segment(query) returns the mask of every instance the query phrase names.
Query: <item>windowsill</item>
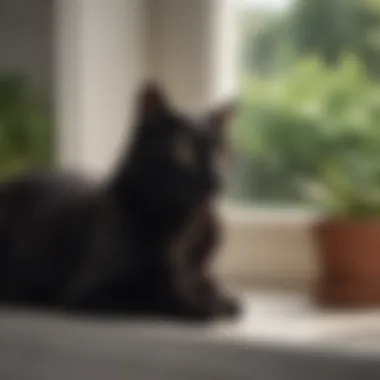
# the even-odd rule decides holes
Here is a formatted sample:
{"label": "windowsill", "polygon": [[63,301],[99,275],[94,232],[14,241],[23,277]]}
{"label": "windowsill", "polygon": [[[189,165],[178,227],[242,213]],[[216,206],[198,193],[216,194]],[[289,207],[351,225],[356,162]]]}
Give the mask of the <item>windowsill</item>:
{"label": "windowsill", "polygon": [[317,274],[316,249],[312,229],[313,224],[319,219],[319,215],[316,211],[301,209],[268,209],[249,205],[246,207],[229,203],[221,202],[220,211],[225,227],[224,244],[222,245],[220,258],[216,270],[226,280],[247,284],[264,283],[269,285],[288,284],[292,286],[304,286],[313,282]]}
{"label": "windowsill", "polygon": [[222,215],[228,224],[229,223],[250,224],[272,226],[285,225],[294,225],[309,226],[316,222],[319,218],[319,214],[315,211],[309,209],[297,208],[279,208],[273,207],[269,208],[246,205],[236,204],[229,202],[223,202],[220,206],[220,210]]}

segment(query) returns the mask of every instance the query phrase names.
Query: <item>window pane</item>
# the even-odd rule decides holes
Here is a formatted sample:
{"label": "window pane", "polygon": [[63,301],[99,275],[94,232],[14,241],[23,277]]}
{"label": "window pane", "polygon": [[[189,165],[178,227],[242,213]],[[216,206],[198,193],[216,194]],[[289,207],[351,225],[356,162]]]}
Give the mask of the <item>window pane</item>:
{"label": "window pane", "polygon": [[287,205],[296,204],[309,204],[316,196],[333,197],[329,201],[336,202],[338,187],[342,197],[363,191],[367,194],[377,191],[375,176],[380,181],[380,162],[378,158],[380,150],[380,3],[376,0],[240,0],[237,13],[240,36],[240,65],[239,69],[242,104],[237,117],[233,135],[236,158],[231,191],[235,199]]}

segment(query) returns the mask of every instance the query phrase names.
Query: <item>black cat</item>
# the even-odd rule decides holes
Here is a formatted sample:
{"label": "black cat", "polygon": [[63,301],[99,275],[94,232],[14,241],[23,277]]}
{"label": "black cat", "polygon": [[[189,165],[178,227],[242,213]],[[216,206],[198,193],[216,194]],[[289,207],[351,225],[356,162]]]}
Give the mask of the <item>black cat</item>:
{"label": "black cat", "polygon": [[0,299],[5,303],[58,308],[73,311],[99,313],[129,313],[170,315],[177,317],[202,319],[235,314],[238,306],[218,291],[208,272],[208,263],[217,247],[219,230],[212,202],[219,187],[216,165],[223,142],[224,126],[231,112],[230,106],[210,115],[202,122],[195,123],[173,111],[157,86],[146,86],[140,95],[138,116],[132,145],[116,170],[107,180],[100,184],[66,173],[26,174],[0,186]]}

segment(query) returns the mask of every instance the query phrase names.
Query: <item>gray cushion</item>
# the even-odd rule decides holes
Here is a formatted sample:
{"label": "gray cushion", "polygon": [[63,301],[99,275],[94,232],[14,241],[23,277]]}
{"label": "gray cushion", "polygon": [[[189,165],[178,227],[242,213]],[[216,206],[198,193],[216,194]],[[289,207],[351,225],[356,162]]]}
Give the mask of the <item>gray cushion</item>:
{"label": "gray cushion", "polygon": [[78,319],[34,313],[3,311],[0,315],[0,379],[35,380],[158,380],[162,379],[175,380],[199,379],[270,380],[333,380],[380,379],[380,362],[374,357],[341,352],[323,347],[276,345],[238,339],[233,340],[225,335],[214,333],[210,327],[188,327],[161,322],[145,321],[102,321]]}

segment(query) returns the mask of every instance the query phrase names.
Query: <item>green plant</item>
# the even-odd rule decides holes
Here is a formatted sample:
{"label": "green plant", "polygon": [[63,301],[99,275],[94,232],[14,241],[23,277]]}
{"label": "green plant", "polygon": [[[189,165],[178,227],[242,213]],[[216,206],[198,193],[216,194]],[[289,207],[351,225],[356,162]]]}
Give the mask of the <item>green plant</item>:
{"label": "green plant", "polygon": [[[256,199],[298,201],[304,199],[303,186],[299,186],[305,179],[317,182],[331,181],[332,168],[342,176],[347,172],[354,176],[355,168],[344,170],[357,162],[366,162],[370,155],[373,159],[380,150],[380,85],[370,79],[363,64],[354,55],[346,54],[335,68],[326,65],[317,57],[311,57],[301,60],[290,73],[274,80],[257,78],[250,76],[244,78],[243,85],[244,90],[242,108],[236,124],[233,137],[238,153],[245,161],[245,178],[254,178],[256,186],[262,186],[260,191],[245,180],[241,181],[245,197]],[[323,205],[328,208],[333,207],[329,204]],[[356,179],[351,180],[356,183]]]}
{"label": "green plant", "polygon": [[348,218],[380,217],[380,170],[379,149],[377,149],[369,143],[366,149],[358,149],[344,152],[325,158],[319,170],[317,178],[304,183],[305,192],[310,200],[318,205],[331,216]]}
{"label": "green plant", "polygon": [[52,135],[53,131],[49,105],[47,101],[33,91],[24,78],[16,75],[6,75],[0,78],[0,177],[11,175],[20,171],[42,166],[49,164],[52,159]]}

